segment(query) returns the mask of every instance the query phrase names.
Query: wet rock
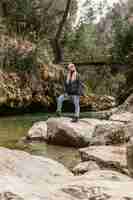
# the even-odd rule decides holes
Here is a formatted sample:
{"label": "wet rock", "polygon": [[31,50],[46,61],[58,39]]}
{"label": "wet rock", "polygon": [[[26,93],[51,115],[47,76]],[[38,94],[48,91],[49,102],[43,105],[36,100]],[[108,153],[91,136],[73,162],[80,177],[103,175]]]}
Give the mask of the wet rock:
{"label": "wet rock", "polygon": [[79,150],[81,157],[82,161],[94,161],[101,167],[99,168],[106,169],[113,169],[120,172],[127,174],[128,174],[127,166],[126,155],[126,147],[124,146],[90,146],[92,147],[84,148]]}
{"label": "wet rock", "polygon": [[74,167],[72,171],[75,175],[84,174],[84,173],[89,172],[93,170],[97,170],[101,168],[95,163],[97,162],[89,161],[84,161],[86,162],[82,162],[78,164],[78,165]]}
{"label": "wet rock", "polygon": [[26,139],[33,140],[46,140],[47,138],[47,125],[45,121],[40,121],[42,122],[37,122],[29,129]]}

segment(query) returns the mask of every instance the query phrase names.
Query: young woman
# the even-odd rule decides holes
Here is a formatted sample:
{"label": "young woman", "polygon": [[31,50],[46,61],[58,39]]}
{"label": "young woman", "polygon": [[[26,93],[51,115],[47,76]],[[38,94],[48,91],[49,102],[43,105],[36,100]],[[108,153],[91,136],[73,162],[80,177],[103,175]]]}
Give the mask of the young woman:
{"label": "young woman", "polygon": [[80,110],[80,96],[82,92],[81,89],[81,83],[79,77],[79,75],[74,64],[69,64],[68,66],[68,70],[67,77],[66,77],[64,90],[65,90],[64,94],[62,94],[62,95],[58,97],[57,104],[57,115],[60,116],[61,116],[62,107],[64,99],[65,100],[72,100],[73,104],[74,102],[75,108],[75,114],[73,119],[72,122],[77,122],[79,118]]}

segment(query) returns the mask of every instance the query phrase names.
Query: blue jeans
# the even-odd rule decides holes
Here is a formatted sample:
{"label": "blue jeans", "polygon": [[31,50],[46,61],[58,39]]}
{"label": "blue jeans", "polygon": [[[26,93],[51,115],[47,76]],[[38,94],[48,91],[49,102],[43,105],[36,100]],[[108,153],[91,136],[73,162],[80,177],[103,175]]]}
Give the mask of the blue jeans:
{"label": "blue jeans", "polygon": [[62,111],[62,107],[64,100],[70,100],[74,103],[75,107],[75,116],[78,117],[79,117],[80,111],[80,96],[76,95],[70,95],[64,94],[60,96],[59,96],[57,100],[57,111],[61,112]]}

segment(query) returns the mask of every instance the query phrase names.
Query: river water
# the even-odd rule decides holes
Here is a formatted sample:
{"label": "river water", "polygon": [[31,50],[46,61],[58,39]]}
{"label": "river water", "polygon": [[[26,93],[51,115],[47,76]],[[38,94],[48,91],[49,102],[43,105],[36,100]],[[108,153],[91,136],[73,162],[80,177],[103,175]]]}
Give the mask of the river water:
{"label": "river water", "polygon": [[78,150],[74,148],[57,146],[53,145],[46,144],[45,142],[40,143],[36,142],[28,144],[24,144],[23,142],[20,142],[21,138],[25,136],[26,135],[28,130],[33,124],[34,123],[38,121],[47,120],[49,116],[53,116],[53,115],[41,113],[36,113],[38,114],[26,114],[19,116],[0,117],[0,146],[6,147],[12,149],[16,149],[23,150],[35,155],[39,155],[50,158],[54,159],[63,164],[70,169],[72,169],[80,160]]}

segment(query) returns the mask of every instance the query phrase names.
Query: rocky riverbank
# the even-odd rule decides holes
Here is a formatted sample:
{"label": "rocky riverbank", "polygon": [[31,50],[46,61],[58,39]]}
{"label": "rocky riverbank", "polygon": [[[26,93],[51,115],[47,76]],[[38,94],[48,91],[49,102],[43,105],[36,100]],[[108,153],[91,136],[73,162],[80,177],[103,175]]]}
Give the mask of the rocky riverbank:
{"label": "rocky riverbank", "polygon": [[[133,157],[132,159],[133,151],[133,131],[133,114],[126,109],[127,107],[123,105],[112,113],[108,120],[105,120],[93,118],[83,118],[77,123],[72,123],[70,118],[66,117],[56,118],[52,117],[46,121],[36,122],[29,130],[27,136],[27,140],[31,142],[32,141],[37,140],[42,142],[45,141],[49,143],[57,144],[76,147],[79,152],[81,159],[81,161],[70,171],[61,164],[56,161],[40,156],[35,156],[25,152],[16,150],[11,150],[0,147],[0,196],[1,200],[6,200],[10,199],[17,200],[39,200],[43,199],[52,200],[77,200],[81,199],[85,200],[89,199],[98,200],[133,200],[133,194],[132,188],[133,182],[132,176],[133,168]],[[127,99],[129,110],[129,101]]]}
{"label": "rocky riverbank", "polygon": [[99,169],[104,170],[113,170],[126,175],[130,175],[129,174],[126,158],[126,147],[129,142],[133,136],[133,114],[128,112],[124,112],[120,113],[118,112],[110,116],[109,120],[105,120],[86,118],[80,119],[79,123],[72,123],[70,118],[63,118],[65,117],[57,118],[50,118],[46,121],[38,122],[33,125],[29,131],[27,136],[27,140],[31,142],[36,140],[41,141],[45,141],[48,143],[65,146],[69,146],[79,148],[79,152],[81,157],[81,162],[72,170],[74,174],[79,175],[95,169],[95,170]]}
{"label": "rocky riverbank", "polygon": [[[110,113],[109,120],[92,118],[83,118],[77,123],[72,123],[70,117],[53,118],[55,117],[50,118],[46,121],[36,122],[29,130],[26,138],[29,142],[38,141],[61,145],[64,146],[71,146],[76,147],[80,154],[81,160],[71,171],[67,170],[63,175],[56,171],[57,168],[53,166],[52,170],[53,174],[57,174],[54,177],[54,182],[51,181],[52,177],[47,177],[46,190],[42,192],[42,187],[41,183],[46,181],[42,174],[46,173],[45,169],[40,175],[42,180],[36,181],[40,183],[38,200],[41,197],[52,200],[60,199],[65,200],[92,199],[97,200],[97,198],[101,200],[120,200],[133,199],[132,185],[133,183],[132,175],[133,167],[132,163],[133,147],[132,143],[133,133],[133,113],[128,110],[132,106],[131,102],[132,94],[123,105],[113,110],[107,111]],[[19,195],[22,198],[27,199],[27,193],[30,197],[30,193],[27,188],[26,192],[19,193],[10,190],[11,194]],[[32,156],[29,154],[25,154],[29,159],[34,158],[38,164],[34,165],[32,172],[34,173],[34,170],[39,163],[38,159],[45,160],[44,158]],[[34,194],[31,199],[37,194],[36,185],[32,182],[30,186]],[[47,159],[47,164],[43,160],[41,167],[43,167],[43,163],[45,163],[45,168],[49,162],[53,165],[58,165],[57,162],[51,161]],[[18,151],[5,150],[13,154]],[[65,169],[62,168],[62,174]],[[30,172],[25,169],[26,173]],[[38,174],[37,170],[34,175]],[[25,163],[24,159],[22,163]],[[52,190],[50,189],[52,184]],[[48,171],[46,178],[49,173]]]}
{"label": "rocky riverbank", "polygon": [[[71,118],[66,117],[54,118],[49,118],[47,121],[37,122],[32,126],[27,135],[27,139],[32,140],[44,140],[50,143],[67,146],[81,147],[85,147],[89,145],[118,145],[123,144],[128,142],[133,135],[132,130],[133,130],[133,126],[132,124],[133,120],[132,105],[133,95],[131,95],[124,103],[124,104],[120,106],[110,110],[103,112],[99,112],[100,117],[101,116],[108,116],[108,120],[103,119],[89,118],[84,118],[80,119],[78,123],[73,123],[71,122]],[[97,113],[95,113],[95,117]]]}
{"label": "rocky riverbank", "polygon": [[80,119],[78,123],[73,123],[71,122],[71,118],[63,118],[65,117],[57,118],[49,118],[46,122],[44,121],[35,123],[28,132],[27,139],[32,141],[33,140],[43,140],[48,142],[49,143],[61,145],[66,146],[71,146],[80,148],[81,147],[86,147],[90,145],[119,145],[128,142],[133,135],[132,131],[133,129],[132,120],[133,122],[133,114],[128,112],[124,112],[124,113],[117,114],[113,114],[110,118],[109,120],[92,119],[86,118]]}
{"label": "rocky riverbank", "polygon": [[79,176],[75,176],[62,165],[50,159],[45,158],[38,156],[34,156],[27,153],[21,151],[11,150],[6,149],[1,147],[0,150],[0,196],[1,200],[6,200],[10,199],[15,200],[42,200],[40,199],[54,200],[58,199],[61,200],[65,200],[92,199],[96,200],[97,198],[102,200],[106,199],[113,200],[122,200],[133,199],[133,193],[132,188],[133,180],[129,177],[118,172],[110,170],[102,170],[95,168],[83,175]]}

